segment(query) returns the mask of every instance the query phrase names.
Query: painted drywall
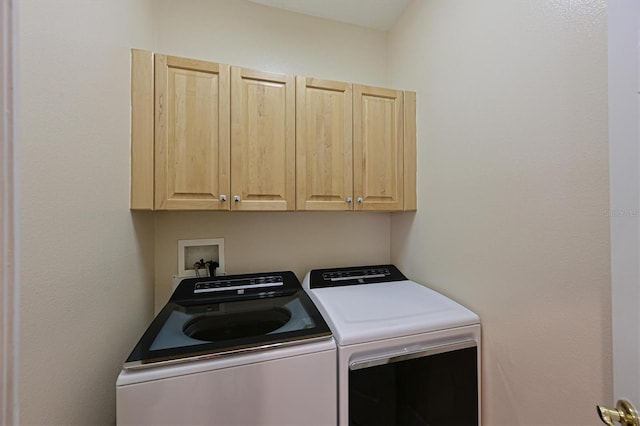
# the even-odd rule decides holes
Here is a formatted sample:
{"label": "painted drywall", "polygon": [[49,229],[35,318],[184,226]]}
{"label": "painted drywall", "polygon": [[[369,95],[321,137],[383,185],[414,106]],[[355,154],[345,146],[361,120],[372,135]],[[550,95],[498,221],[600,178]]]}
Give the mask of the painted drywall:
{"label": "painted drywall", "polygon": [[214,61],[268,71],[385,86],[388,82],[388,64],[386,60],[387,37],[385,32],[365,28],[260,5],[244,0],[186,0],[178,2],[171,0],[156,0],[154,15],[157,29],[155,47],[158,52]]}
{"label": "painted drywall", "polygon": [[20,324],[20,423],[27,424],[113,424],[115,420],[115,381],[124,360],[152,318],[153,288],[153,217],[147,213],[129,212],[130,50],[132,45],[151,47],[153,30],[151,2],[144,0],[24,0],[19,2],[19,155],[18,159],[21,277]]}
{"label": "painted drywall", "polygon": [[463,303],[480,315],[483,325],[483,425],[598,424],[594,405],[612,400],[611,331],[609,239],[606,8],[605,1],[415,0],[392,30],[389,43],[392,84],[400,82],[418,91],[418,212],[414,215],[391,216],[391,258],[404,272]]}
{"label": "painted drywall", "polygon": [[[392,259],[409,275],[456,298],[481,314],[484,326],[484,424],[595,424],[593,404],[611,399],[609,278],[606,119],[606,28],[602,2],[416,0],[390,35],[388,57],[386,34],[235,1],[192,1],[22,0],[20,23],[20,191],[22,279],[21,316],[21,415],[23,424],[102,424],[114,421],[113,384],[124,358],[151,319],[153,273],[161,300],[168,294],[169,276],[175,269],[177,238],[224,237],[229,271],[288,265],[300,275],[310,267]],[[128,66],[130,46],[275,71],[418,90],[419,211],[413,215],[289,213],[132,213],[128,211],[129,106]]]}
{"label": "painted drywall", "polygon": [[[180,1],[160,0],[155,3],[156,40],[154,49],[159,52],[243,66],[268,71],[387,86],[386,33],[254,4],[247,1],[211,0],[207,1],[193,0]],[[225,238],[226,273],[292,269],[301,280],[311,268],[389,262],[390,222],[389,214],[335,213],[312,213],[306,212],[257,214],[232,212],[210,213],[159,213],[155,215],[156,290],[155,309],[160,309],[170,296],[172,285],[171,276],[177,273],[177,239]]]}
{"label": "painted drywall", "polygon": [[156,269],[158,278],[156,292],[156,309],[161,308],[171,294],[171,275],[176,274],[178,239],[224,238],[226,274],[272,271],[292,270],[301,281],[309,270],[314,268],[383,263],[389,262],[389,215],[377,213],[256,213],[156,212]]}

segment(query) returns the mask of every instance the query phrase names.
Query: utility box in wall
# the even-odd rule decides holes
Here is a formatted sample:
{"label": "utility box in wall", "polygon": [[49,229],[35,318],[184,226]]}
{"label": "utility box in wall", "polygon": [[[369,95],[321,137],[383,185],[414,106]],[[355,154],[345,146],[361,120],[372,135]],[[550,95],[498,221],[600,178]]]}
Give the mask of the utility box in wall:
{"label": "utility box in wall", "polygon": [[217,262],[219,265],[216,270],[216,275],[225,275],[224,245],[224,238],[209,239],[178,240],[178,278],[183,278],[201,276],[209,276],[208,270],[203,266],[199,269],[195,268],[200,261],[208,262]]}

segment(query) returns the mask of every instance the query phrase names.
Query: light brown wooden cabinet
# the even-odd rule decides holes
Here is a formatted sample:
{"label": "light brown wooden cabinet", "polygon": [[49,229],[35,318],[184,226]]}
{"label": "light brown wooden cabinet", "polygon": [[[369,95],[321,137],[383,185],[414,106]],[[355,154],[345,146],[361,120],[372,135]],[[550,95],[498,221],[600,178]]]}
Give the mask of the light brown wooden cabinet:
{"label": "light brown wooden cabinet", "polygon": [[296,94],[296,201],[298,210],[353,210],[353,169],[352,104],[352,84],[301,77],[297,77]]}
{"label": "light brown wooden cabinet", "polygon": [[228,205],[221,196],[229,193],[230,115],[229,66],[220,64],[155,54],[155,209],[161,210],[176,209],[206,209],[213,210],[228,209]]}
{"label": "light brown wooden cabinet", "polygon": [[132,57],[132,152],[131,208],[153,210],[369,210],[392,211],[415,210],[415,93],[310,78],[287,76],[209,62],[151,53],[133,49]]}
{"label": "light brown wooden cabinet", "polygon": [[297,210],[336,210],[391,211],[415,210],[415,93],[301,77],[297,77]]}
{"label": "light brown wooden cabinet", "polygon": [[131,183],[131,209],[153,210],[227,210],[229,204],[226,200],[230,183],[229,169],[230,161],[230,95],[229,66],[221,64],[157,54],[133,49],[132,54],[132,100]]}
{"label": "light brown wooden cabinet", "polygon": [[295,79],[291,76],[269,73],[236,67],[232,67],[232,85],[231,120],[232,124],[231,175],[232,210],[295,210]]}
{"label": "light brown wooden cabinet", "polygon": [[216,63],[132,50],[132,178],[131,209],[157,210],[295,210],[295,77],[257,71]]}
{"label": "light brown wooden cabinet", "polygon": [[372,210],[395,211],[404,209],[403,197],[404,193],[404,98],[403,91],[359,85],[354,87],[354,194],[356,198],[355,210]]}

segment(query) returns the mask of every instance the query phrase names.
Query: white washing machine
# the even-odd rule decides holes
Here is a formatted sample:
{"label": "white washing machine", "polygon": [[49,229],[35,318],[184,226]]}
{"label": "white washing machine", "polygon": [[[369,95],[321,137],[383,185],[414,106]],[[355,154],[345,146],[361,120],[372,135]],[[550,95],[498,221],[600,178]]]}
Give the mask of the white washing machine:
{"label": "white washing machine", "polygon": [[479,317],[468,309],[435,291],[409,280],[393,265],[370,266],[312,270],[302,283],[330,326],[338,346],[338,425],[480,425],[480,339],[481,327]]}
{"label": "white washing machine", "polygon": [[337,418],[336,346],[329,328],[293,273],[286,272],[186,279],[179,284],[168,303],[152,322],[125,363],[116,384],[117,421],[118,425],[323,425],[336,425]]}

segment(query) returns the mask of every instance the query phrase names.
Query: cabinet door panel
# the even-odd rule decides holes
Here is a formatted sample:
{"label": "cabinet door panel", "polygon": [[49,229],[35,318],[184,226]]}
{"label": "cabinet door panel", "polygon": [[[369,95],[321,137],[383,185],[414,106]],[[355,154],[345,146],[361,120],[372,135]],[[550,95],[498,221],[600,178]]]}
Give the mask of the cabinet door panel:
{"label": "cabinet door panel", "polygon": [[228,209],[228,202],[220,202],[220,195],[227,195],[229,190],[229,145],[230,141],[229,120],[229,69],[226,65],[161,55],[156,56],[156,209]]}
{"label": "cabinet door panel", "polygon": [[353,203],[348,203],[347,199],[353,197],[352,117],[352,84],[301,77],[297,77],[296,104],[296,177],[296,201],[298,210],[353,210]]}
{"label": "cabinet door panel", "polygon": [[355,204],[355,210],[377,210],[390,211],[403,210],[403,95],[401,91],[356,85],[354,91],[354,196],[362,201]]}
{"label": "cabinet door panel", "polygon": [[293,210],[295,197],[295,96],[294,77],[232,67],[232,118],[231,185],[233,197],[239,197],[239,201],[232,201],[231,210]]}

